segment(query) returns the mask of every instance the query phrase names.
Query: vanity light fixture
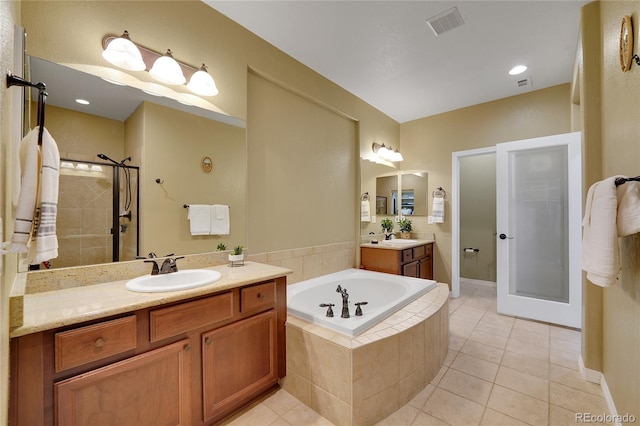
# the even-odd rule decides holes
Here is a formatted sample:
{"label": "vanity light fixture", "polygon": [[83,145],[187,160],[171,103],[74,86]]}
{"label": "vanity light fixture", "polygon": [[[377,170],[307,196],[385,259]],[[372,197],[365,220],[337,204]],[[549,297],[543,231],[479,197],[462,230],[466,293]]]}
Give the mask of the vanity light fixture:
{"label": "vanity light fixture", "polygon": [[209,73],[208,73],[206,65],[203,63],[200,69],[193,74],[187,86],[192,92],[197,94],[205,96],[214,96],[218,94],[218,90],[213,79]]}
{"label": "vanity light fixture", "polygon": [[383,144],[379,144],[374,142],[372,145],[372,149],[375,154],[382,159],[387,161],[396,162],[402,161],[404,160],[400,152],[391,148],[392,147],[387,147]]}
{"label": "vanity light fixture", "polygon": [[186,79],[179,64],[173,57],[173,55],[170,49],[168,49],[164,56],[162,56],[155,60],[154,64],[148,73],[155,79],[166,84],[173,85],[180,85],[185,83]]}
{"label": "vanity light fixture", "polygon": [[[127,31],[120,37],[109,35],[105,36],[102,42],[104,50],[102,55],[107,61],[116,66],[131,71],[148,71],[153,78],[167,85],[181,85],[189,81],[187,85],[188,90],[200,96],[214,96],[218,94],[218,90],[212,76],[208,73],[207,68],[204,64],[198,69],[190,65],[175,60],[170,48],[164,55],[132,42]],[[136,61],[139,55],[140,61]]]}
{"label": "vanity light fixture", "polygon": [[121,68],[133,71],[143,71],[146,69],[146,65],[138,48],[130,39],[128,31],[125,30],[121,37],[116,38],[112,38],[106,46],[102,53],[103,58],[107,60],[108,62]]}

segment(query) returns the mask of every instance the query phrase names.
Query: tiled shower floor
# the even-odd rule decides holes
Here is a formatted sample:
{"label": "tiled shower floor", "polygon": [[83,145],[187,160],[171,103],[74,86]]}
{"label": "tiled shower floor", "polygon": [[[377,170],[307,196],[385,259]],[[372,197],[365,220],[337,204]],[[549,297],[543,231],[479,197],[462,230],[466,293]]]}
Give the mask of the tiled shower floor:
{"label": "tiled shower floor", "polygon": [[[478,425],[494,426],[503,425],[576,425],[576,413],[604,414],[608,412],[600,386],[583,380],[578,370],[578,359],[581,343],[580,332],[536,322],[518,319],[496,314],[496,288],[474,284],[462,283],[460,299],[450,299],[450,344],[448,357],[438,375],[412,401],[378,424],[387,426]],[[284,390],[279,390],[267,396],[228,421],[227,425],[242,426],[332,425],[333,424],[303,404]]]}

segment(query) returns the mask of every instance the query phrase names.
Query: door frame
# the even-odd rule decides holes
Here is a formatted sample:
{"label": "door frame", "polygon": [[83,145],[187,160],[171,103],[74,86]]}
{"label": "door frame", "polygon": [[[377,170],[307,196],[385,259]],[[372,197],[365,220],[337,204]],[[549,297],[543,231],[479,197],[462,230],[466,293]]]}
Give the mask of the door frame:
{"label": "door frame", "polygon": [[451,296],[457,299],[460,295],[460,239],[460,201],[459,197],[460,191],[460,161],[462,158],[482,155],[496,154],[496,146],[483,148],[462,151],[452,152],[452,173],[451,208],[452,212],[451,217],[452,222],[451,261],[451,266],[452,270],[451,275],[452,280],[451,287]]}

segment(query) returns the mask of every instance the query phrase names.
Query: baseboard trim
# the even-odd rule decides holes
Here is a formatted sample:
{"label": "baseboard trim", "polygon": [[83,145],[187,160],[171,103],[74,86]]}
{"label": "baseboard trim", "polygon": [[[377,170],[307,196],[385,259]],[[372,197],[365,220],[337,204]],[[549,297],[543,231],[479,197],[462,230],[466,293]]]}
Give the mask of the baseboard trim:
{"label": "baseboard trim", "polygon": [[581,354],[579,357],[579,366],[581,375],[584,380],[594,383],[600,384],[606,404],[609,410],[610,418],[615,426],[623,426],[617,412],[613,398],[607,384],[605,376],[601,372],[586,368]]}
{"label": "baseboard trim", "polygon": [[477,285],[481,285],[495,288],[496,286],[496,282],[490,281],[481,280],[461,277],[460,280],[460,284],[465,283]]}

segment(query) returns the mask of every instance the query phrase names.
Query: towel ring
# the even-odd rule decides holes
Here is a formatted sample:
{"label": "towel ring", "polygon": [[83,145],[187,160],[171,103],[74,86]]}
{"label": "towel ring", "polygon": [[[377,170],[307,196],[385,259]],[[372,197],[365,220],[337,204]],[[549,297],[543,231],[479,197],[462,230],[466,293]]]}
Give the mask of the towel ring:
{"label": "towel ring", "polygon": [[432,197],[435,198],[441,198],[445,199],[447,196],[447,194],[445,190],[441,187],[437,187],[432,193]]}

